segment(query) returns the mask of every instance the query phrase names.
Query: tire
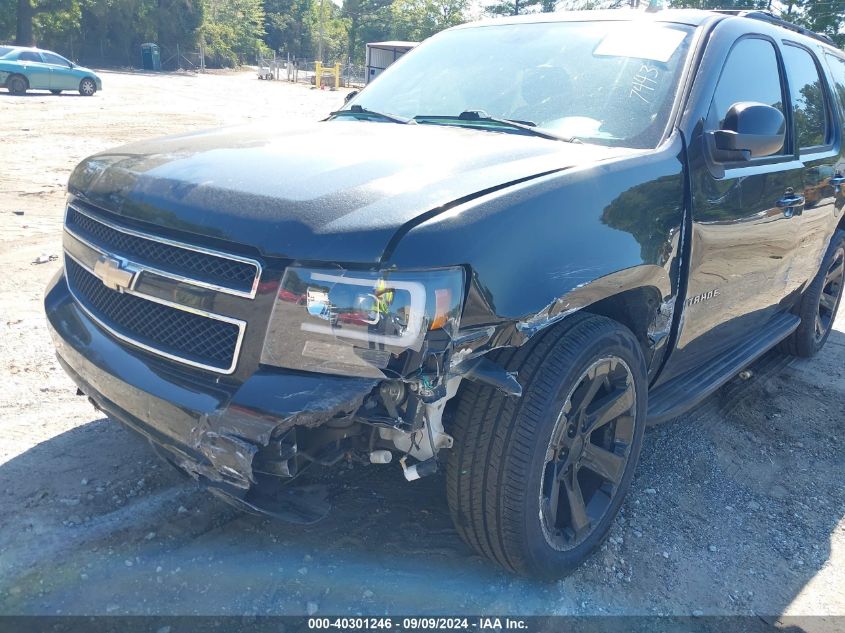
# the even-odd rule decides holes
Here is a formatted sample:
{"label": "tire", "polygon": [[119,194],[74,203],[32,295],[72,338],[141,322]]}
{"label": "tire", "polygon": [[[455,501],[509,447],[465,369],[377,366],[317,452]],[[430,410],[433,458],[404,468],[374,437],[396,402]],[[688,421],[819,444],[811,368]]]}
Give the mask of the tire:
{"label": "tire", "polygon": [[25,77],[21,75],[13,75],[6,80],[6,85],[9,92],[14,95],[24,95],[28,89],[28,83]]}
{"label": "tire", "polygon": [[[580,564],[604,539],[630,485],[641,449],[647,409],[647,383],[645,362],[637,340],[627,328],[605,317],[581,314],[539,333],[523,347],[495,353],[497,361],[511,371],[516,371],[524,392],[520,398],[509,397],[494,388],[467,381],[462,385],[452,432],[455,442],[447,468],[447,496],[452,518],[461,537],[473,550],[515,573],[549,579],[561,578]],[[607,422],[594,425],[594,431],[585,431],[587,421],[598,413],[597,404],[616,403]],[[613,476],[606,479],[599,473],[601,464]],[[577,503],[576,481],[584,504]],[[557,499],[557,513],[552,509],[552,498]]]}
{"label": "tire", "polygon": [[96,84],[93,79],[89,78],[84,78],[80,81],[79,88],[79,93],[83,96],[93,96],[96,91]]}
{"label": "tire", "polygon": [[60,95],[62,92],[62,90],[57,89],[53,89],[49,91],[54,95]]}
{"label": "tire", "polygon": [[837,230],[834,234],[816,277],[804,292],[798,307],[798,314],[801,319],[799,327],[779,345],[782,351],[795,356],[808,358],[814,356],[825,344],[830,334],[842,297],[845,278],[845,231]]}

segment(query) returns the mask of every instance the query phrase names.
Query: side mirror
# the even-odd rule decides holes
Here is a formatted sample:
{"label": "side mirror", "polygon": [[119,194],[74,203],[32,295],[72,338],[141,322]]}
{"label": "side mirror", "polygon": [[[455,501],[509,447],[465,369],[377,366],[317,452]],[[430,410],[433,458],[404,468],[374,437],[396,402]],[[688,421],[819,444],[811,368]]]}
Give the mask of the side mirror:
{"label": "side mirror", "polygon": [[359,92],[360,91],[354,90],[350,92],[344,97],[344,104],[347,103],[356,96]]}
{"label": "side mirror", "polygon": [[725,117],[722,129],[712,132],[716,153],[715,159],[725,162],[741,161],[775,154],[782,149],[785,139],[785,120],[783,114],[774,107],[754,102],[737,102],[730,107]]}

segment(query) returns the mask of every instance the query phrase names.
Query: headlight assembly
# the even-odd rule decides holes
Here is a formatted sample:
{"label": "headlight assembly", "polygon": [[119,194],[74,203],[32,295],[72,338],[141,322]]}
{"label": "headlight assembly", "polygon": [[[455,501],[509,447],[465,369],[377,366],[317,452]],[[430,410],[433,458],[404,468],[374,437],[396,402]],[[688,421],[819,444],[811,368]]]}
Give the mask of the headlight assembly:
{"label": "headlight assembly", "polygon": [[464,292],[464,271],[460,267],[421,271],[389,271],[367,272],[296,267],[288,267],[282,280],[269,324],[261,363],[295,369],[361,376],[386,377],[398,374],[402,356],[421,352],[426,344],[446,345],[458,328]]}

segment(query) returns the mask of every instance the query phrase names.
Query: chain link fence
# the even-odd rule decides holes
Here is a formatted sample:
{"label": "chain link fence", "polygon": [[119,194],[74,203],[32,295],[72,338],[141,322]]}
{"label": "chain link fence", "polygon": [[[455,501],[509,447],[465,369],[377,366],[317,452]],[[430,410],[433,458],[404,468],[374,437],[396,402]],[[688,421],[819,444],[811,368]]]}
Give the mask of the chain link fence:
{"label": "chain link fence", "polygon": [[181,49],[178,45],[173,47],[160,46],[161,70],[177,71],[204,72],[205,68],[205,58],[202,50],[187,50]]}
{"label": "chain link fence", "polygon": [[[290,60],[282,58],[263,57],[259,56],[256,60],[258,67],[259,78],[280,80],[316,86],[317,62],[313,60],[291,58]],[[340,65],[339,82],[341,88],[362,88],[366,81],[366,70],[365,66],[348,63]],[[323,88],[330,89],[335,87],[335,66],[324,64],[321,75],[321,83]]]}

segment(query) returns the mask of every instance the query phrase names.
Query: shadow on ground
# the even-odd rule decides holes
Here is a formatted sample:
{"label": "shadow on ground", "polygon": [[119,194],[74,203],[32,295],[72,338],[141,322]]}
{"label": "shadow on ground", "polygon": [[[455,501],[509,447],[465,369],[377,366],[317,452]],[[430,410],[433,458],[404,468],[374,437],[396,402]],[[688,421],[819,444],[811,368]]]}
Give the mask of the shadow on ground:
{"label": "shadow on ground", "polygon": [[[509,576],[466,549],[451,526],[440,475],[406,484],[397,465],[312,471],[309,479],[330,484],[334,508],[328,519],[314,526],[302,527],[237,513],[158,460],[144,440],[101,418],[50,439],[0,466],[0,613],[49,614],[297,614],[468,613],[571,614],[625,613],[660,614],[721,614],[844,613],[840,589],[844,571],[828,564],[832,538],[842,544],[845,508],[842,419],[845,408],[845,335],[836,332],[819,358],[790,364],[773,353],[756,366],[754,379],[740,384],[736,379],[692,413],[649,431],[635,483],[608,541],[581,569],[563,581],[547,584]],[[823,593],[805,608],[797,598],[814,581]]]}

